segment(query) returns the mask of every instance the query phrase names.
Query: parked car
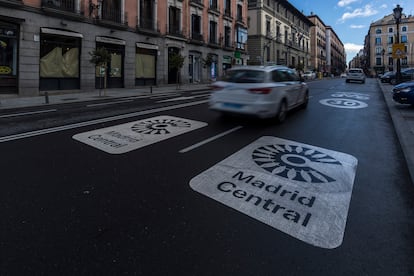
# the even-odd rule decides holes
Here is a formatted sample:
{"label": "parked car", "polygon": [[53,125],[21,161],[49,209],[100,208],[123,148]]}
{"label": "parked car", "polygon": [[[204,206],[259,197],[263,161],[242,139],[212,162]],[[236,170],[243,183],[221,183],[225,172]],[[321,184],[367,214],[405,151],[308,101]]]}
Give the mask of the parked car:
{"label": "parked car", "polygon": [[393,71],[389,71],[387,72],[386,72],[382,75],[380,77],[381,82],[384,83],[390,83],[391,78],[396,75],[395,74]]}
{"label": "parked car", "polygon": [[315,79],[316,77],[316,73],[312,71],[305,71],[303,75],[304,79],[311,80]]}
{"label": "parked car", "polygon": [[403,104],[409,104],[414,105],[414,81],[407,81],[409,82],[404,82],[400,84],[395,86],[393,89],[393,100],[396,102]]}
{"label": "parked car", "polygon": [[295,71],[285,66],[244,66],[240,67],[235,67],[227,70],[226,75],[223,79],[212,84],[213,89],[209,101],[210,109],[226,114],[227,113],[253,116],[261,118],[275,118],[280,122],[284,121],[289,110],[299,106],[306,107],[308,103],[309,96],[309,92],[307,84],[303,82]]}
{"label": "parked car", "polygon": [[[400,83],[412,80],[414,80],[414,68],[407,68],[401,70],[401,78]],[[387,78],[383,80],[381,77],[381,81],[384,82],[388,82],[394,85],[398,84],[397,77],[397,73],[395,72],[391,72]]]}
{"label": "parked car", "polygon": [[363,83],[365,83],[365,74],[362,69],[358,68],[352,68],[350,69],[349,70],[347,74],[346,80],[346,84],[347,83],[351,81],[357,81]]}
{"label": "parked car", "polygon": [[347,74],[345,72],[340,74],[340,78],[346,78],[347,76]]}

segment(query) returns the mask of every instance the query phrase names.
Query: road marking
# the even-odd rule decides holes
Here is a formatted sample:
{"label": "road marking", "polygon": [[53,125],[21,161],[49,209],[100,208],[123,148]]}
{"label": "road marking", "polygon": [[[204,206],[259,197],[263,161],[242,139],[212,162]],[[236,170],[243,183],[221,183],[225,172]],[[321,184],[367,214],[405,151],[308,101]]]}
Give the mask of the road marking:
{"label": "road marking", "polygon": [[197,148],[206,144],[222,137],[233,132],[238,130],[242,128],[242,126],[238,126],[229,130],[219,134],[212,137],[199,142],[193,145],[183,149],[178,152],[180,153],[185,153]]}
{"label": "road marking", "polygon": [[330,249],[338,247],[342,244],[358,160],[351,155],[279,138],[266,136],[262,137],[190,180],[190,185],[192,189],[225,205],[234,209],[307,243],[318,247]]}
{"label": "road marking", "polygon": [[51,112],[55,112],[58,110],[54,109],[48,109],[50,110],[45,110],[29,112],[17,113],[13,114],[1,115],[0,118],[5,118],[21,116],[30,115],[46,113]]}
{"label": "road marking", "polygon": [[169,94],[158,94],[151,97],[149,98],[152,99],[156,99],[154,100],[158,99],[165,98],[170,98],[174,96],[180,96],[180,93],[171,93]]}
{"label": "road marking", "polygon": [[121,115],[105,118],[99,119],[78,123],[56,127],[39,130],[17,134],[6,136],[0,137],[0,143],[3,142],[11,141],[26,138],[62,131],[82,127],[98,124],[119,120],[125,119],[138,116],[146,115],[154,113],[172,110],[196,105],[203,104],[208,102],[208,100],[202,100],[198,101],[176,105],[147,110]]}
{"label": "road marking", "polygon": [[133,101],[131,98],[130,100],[126,100],[118,101],[103,103],[93,104],[86,105],[86,107],[95,107],[100,106],[111,105],[123,103],[133,102]]}
{"label": "road marking", "polygon": [[111,154],[122,154],[183,134],[205,126],[208,124],[206,123],[192,120],[169,116],[159,116],[150,118],[109,127],[77,134],[72,137],[74,139],[91,146]]}
{"label": "road marking", "polygon": [[184,96],[180,97],[169,99],[158,101],[155,103],[161,103],[166,102],[177,101],[184,100],[193,99],[196,97],[192,96]]}
{"label": "road marking", "polygon": [[361,101],[350,99],[332,98],[330,99],[323,99],[319,101],[322,105],[324,105],[332,107],[348,109],[356,109],[365,108],[369,105]]}

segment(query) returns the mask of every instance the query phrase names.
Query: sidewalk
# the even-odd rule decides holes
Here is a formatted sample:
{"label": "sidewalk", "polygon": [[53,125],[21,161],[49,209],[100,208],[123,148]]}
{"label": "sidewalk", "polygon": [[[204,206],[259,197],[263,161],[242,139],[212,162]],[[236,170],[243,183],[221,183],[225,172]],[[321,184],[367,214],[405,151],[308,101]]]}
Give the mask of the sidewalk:
{"label": "sidewalk", "polygon": [[414,107],[408,105],[404,105],[396,103],[392,100],[392,93],[393,85],[381,83],[378,79],[378,81],[384,95],[385,100],[387,104],[394,126],[396,132],[401,145],[402,150],[404,154],[411,177],[411,181],[414,185]]}
{"label": "sidewalk", "polygon": [[[148,87],[129,89],[106,89],[105,95],[103,89],[100,96],[98,90],[88,92],[52,95],[47,96],[23,97],[19,97],[16,95],[4,95],[0,94],[0,111],[11,109],[35,106],[44,106],[74,102],[93,101],[108,99],[119,99],[131,97],[146,96],[153,94],[172,93],[178,93],[186,91],[206,91],[210,89],[209,84],[187,84],[180,86],[178,90],[176,85],[161,86],[155,87]],[[393,102],[392,97],[392,90],[393,86],[389,84],[383,84],[378,81],[388,107],[397,134],[404,154],[411,177],[412,182],[414,185],[414,108],[409,105],[403,105]]]}
{"label": "sidewalk", "polygon": [[55,94],[48,93],[48,95],[25,97],[20,97],[15,94],[0,94],[0,110],[11,109],[35,106],[44,106],[74,102],[93,101],[109,99],[125,98],[166,93],[180,93],[186,91],[190,91],[194,92],[199,91],[205,91],[210,90],[209,84],[189,84],[181,85],[177,90],[177,86],[175,85],[169,85],[161,86],[133,88],[129,89],[125,88],[100,90],[89,91],[77,93]]}

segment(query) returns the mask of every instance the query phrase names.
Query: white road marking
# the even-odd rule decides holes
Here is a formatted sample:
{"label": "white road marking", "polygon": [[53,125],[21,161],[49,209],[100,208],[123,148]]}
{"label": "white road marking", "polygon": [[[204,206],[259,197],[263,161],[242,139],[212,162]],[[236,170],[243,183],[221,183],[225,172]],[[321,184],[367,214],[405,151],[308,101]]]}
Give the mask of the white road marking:
{"label": "white road marking", "polygon": [[111,154],[122,154],[174,137],[194,130],[206,126],[207,123],[181,118],[170,116],[158,116],[150,118],[109,127],[76,134],[72,138],[93,147]]}
{"label": "white road marking", "polygon": [[336,248],[342,244],[358,160],[351,155],[279,138],[266,136],[259,139],[218,163],[190,180],[190,185],[192,189],[225,205],[309,244],[328,249]]}
{"label": "white road marking", "polygon": [[17,113],[13,114],[1,115],[0,118],[5,118],[21,116],[30,115],[46,113],[51,112],[55,112],[58,110],[54,109],[48,109],[50,110],[45,110],[29,112]]}
{"label": "white road marking", "polygon": [[158,101],[155,103],[159,103],[168,102],[175,101],[186,100],[196,98],[193,96],[183,96],[181,97],[180,97],[169,99]]}
{"label": "white road marking", "polygon": [[133,117],[155,113],[160,112],[192,106],[207,103],[209,100],[198,101],[170,106],[153,109],[136,112],[132,113],[94,120],[78,123],[56,127],[44,129],[23,133],[6,136],[0,137],[0,143],[3,142],[11,141],[26,138],[47,134],[71,129],[93,125],[103,123],[119,120],[125,119]]}
{"label": "white road marking", "polygon": [[93,104],[86,105],[86,107],[95,107],[100,106],[111,105],[123,103],[133,102],[133,100],[132,99],[128,100],[116,101],[103,103]]}
{"label": "white road marking", "polygon": [[238,130],[242,128],[242,126],[238,126],[236,127],[224,132],[209,138],[202,141],[193,145],[183,149],[178,152],[180,153],[185,153],[197,148],[206,144],[210,142],[220,138],[226,135]]}

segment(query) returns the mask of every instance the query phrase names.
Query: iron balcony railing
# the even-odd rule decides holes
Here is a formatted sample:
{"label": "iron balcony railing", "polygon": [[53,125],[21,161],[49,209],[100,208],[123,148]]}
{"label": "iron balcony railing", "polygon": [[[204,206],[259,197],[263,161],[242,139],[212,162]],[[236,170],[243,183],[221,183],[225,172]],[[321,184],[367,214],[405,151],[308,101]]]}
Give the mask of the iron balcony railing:
{"label": "iron balcony railing", "polygon": [[42,7],[46,7],[55,9],[60,10],[72,12],[76,12],[75,9],[75,0],[42,0]]}

